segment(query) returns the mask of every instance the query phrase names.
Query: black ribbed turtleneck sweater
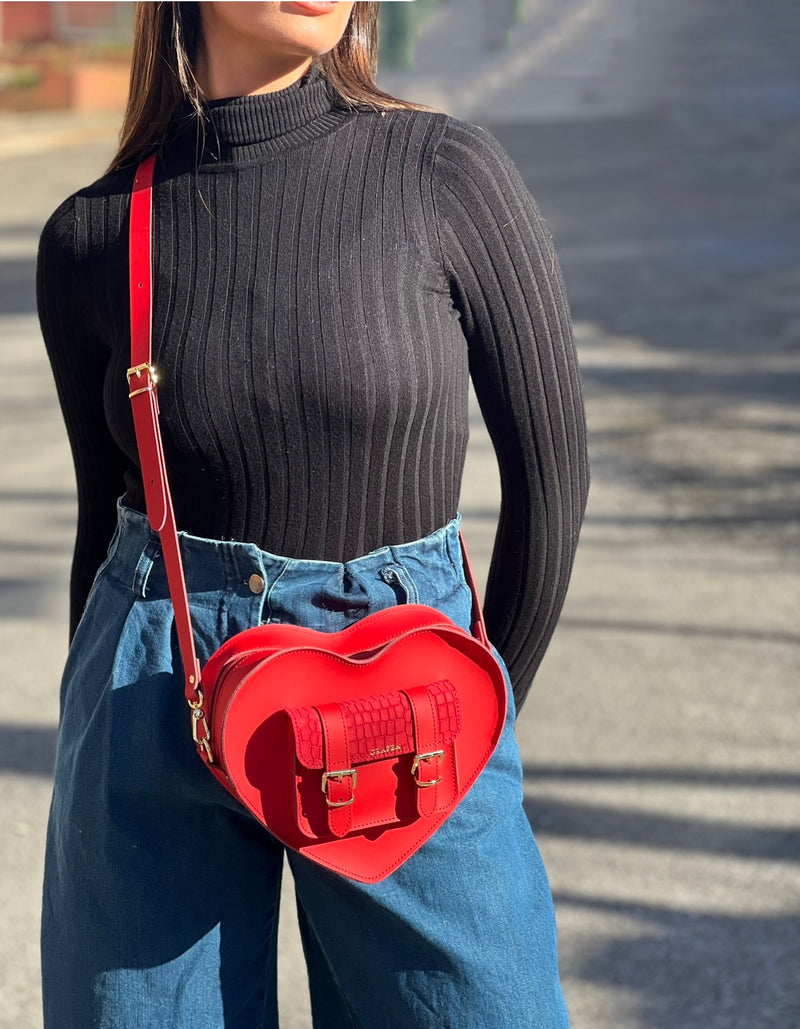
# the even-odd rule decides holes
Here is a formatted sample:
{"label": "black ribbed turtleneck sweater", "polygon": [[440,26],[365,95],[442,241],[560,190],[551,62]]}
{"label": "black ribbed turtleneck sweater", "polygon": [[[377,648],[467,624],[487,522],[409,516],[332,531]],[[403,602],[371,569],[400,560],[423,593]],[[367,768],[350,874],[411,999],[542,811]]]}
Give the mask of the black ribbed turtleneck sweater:
{"label": "black ribbed turtleneck sweater", "polygon": [[[567,303],[549,232],[507,154],[487,131],[434,112],[351,110],[317,70],[277,93],[212,101],[204,146],[193,117],[183,111],[158,158],[154,194],[154,356],[160,375],[161,418],[178,526],[198,536],[250,541],[275,554],[345,561],[382,545],[416,540],[446,523],[456,514],[468,433],[468,375],[472,380],[499,460],[503,502],[485,601],[487,626],[510,671],[520,703],[556,624],[571,569],[587,488],[584,419]],[[48,220],[41,237],[37,282],[40,320],[71,442],[78,482],[79,518],[72,579],[73,632],[114,528],[116,497],[145,510],[125,377],[130,358],[126,241],[133,166],[107,175],[66,200]]]}

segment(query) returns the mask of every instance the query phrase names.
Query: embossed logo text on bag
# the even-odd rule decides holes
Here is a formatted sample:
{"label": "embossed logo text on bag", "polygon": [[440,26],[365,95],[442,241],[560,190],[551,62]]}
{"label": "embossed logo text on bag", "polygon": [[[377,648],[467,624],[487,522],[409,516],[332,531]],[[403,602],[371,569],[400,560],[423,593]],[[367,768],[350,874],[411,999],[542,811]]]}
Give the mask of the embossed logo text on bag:
{"label": "embossed logo text on bag", "polygon": [[402,748],[398,745],[389,745],[389,746],[382,748],[371,750],[369,753],[371,758],[395,752],[399,752]]}

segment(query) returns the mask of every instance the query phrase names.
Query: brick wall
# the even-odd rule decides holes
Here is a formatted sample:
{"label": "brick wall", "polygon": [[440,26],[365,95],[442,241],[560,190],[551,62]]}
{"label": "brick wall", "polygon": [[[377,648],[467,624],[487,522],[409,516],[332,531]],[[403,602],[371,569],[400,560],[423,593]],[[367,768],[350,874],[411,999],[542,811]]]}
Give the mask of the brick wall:
{"label": "brick wall", "polygon": [[105,0],[58,2],[37,2],[0,0],[0,44],[59,42],[130,37],[130,28],[132,21],[132,4]]}
{"label": "brick wall", "polygon": [[1,2],[0,7],[0,43],[27,43],[46,42],[52,40],[52,27],[51,23],[53,4],[45,2]]}

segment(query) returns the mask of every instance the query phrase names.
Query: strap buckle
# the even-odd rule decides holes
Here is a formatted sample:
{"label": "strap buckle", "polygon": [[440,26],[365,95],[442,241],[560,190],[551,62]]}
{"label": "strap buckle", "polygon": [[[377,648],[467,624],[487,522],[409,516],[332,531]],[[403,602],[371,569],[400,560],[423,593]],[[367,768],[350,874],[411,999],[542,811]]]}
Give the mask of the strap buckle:
{"label": "strap buckle", "polygon": [[444,749],[436,751],[418,754],[414,758],[411,769],[411,773],[418,788],[425,788],[437,785],[442,779],[441,773],[437,778],[430,780],[420,779],[419,775],[420,765],[423,762],[427,763],[435,759],[444,759]]}
{"label": "strap buckle", "polygon": [[[357,782],[357,769],[343,769],[345,770],[327,771],[323,773],[321,785],[322,792],[326,795],[326,803],[329,808],[339,808],[351,805],[354,801],[354,793]],[[332,801],[328,795],[328,785],[329,779],[340,783],[351,777],[350,794],[349,798],[342,801]]]}
{"label": "strap buckle", "polygon": [[130,387],[132,384],[132,380],[134,376],[140,381],[144,375],[147,375],[147,380],[143,386],[139,386],[129,392],[129,399],[146,392],[153,392],[158,379],[157,373],[155,367],[149,363],[144,363],[132,367],[127,370],[127,380]]}

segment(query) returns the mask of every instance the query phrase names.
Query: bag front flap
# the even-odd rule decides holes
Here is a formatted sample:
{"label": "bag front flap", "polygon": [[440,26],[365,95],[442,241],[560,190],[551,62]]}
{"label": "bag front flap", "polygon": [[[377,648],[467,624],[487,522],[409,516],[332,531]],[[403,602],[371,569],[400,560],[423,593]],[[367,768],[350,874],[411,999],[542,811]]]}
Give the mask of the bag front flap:
{"label": "bag front flap", "polygon": [[[366,698],[339,702],[338,707],[344,724],[351,764],[363,764],[397,755],[414,753],[416,748],[414,729],[414,719],[409,698],[405,692],[399,691],[374,695]],[[293,729],[296,757],[299,764],[309,769],[323,769],[324,762],[323,730],[321,716],[314,706],[286,710]],[[455,688],[449,680],[444,679],[426,685],[424,689],[434,711],[439,746],[446,746],[453,742],[461,728],[461,713]]]}

